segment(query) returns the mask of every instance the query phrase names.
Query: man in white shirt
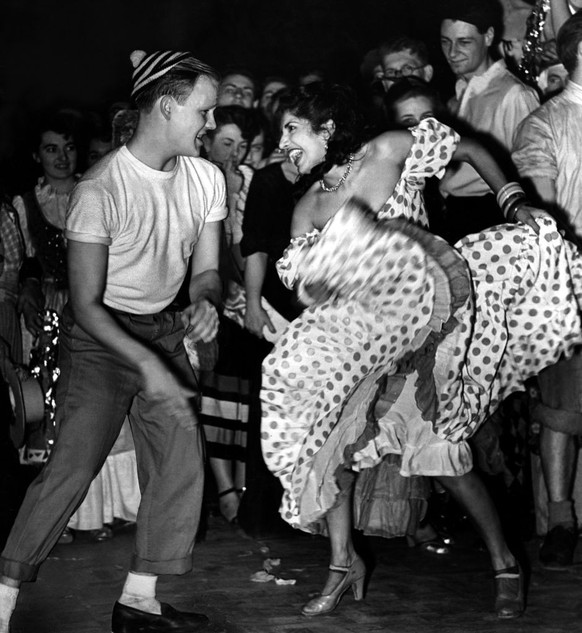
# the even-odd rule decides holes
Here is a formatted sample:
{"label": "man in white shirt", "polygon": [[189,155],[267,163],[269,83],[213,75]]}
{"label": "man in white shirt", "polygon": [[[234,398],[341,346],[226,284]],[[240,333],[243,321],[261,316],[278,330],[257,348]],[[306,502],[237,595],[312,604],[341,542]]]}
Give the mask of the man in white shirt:
{"label": "man in white shirt", "polygon": [[[565,89],[528,116],[518,128],[512,156],[520,175],[531,185],[532,193],[539,205],[555,215],[572,240],[582,244],[582,164],[580,157],[582,142],[582,11],[567,20],[559,31],[557,39],[558,54],[570,76]],[[575,518],[576,512],[571,498],[577,458],[577,436],[582,435],[582,353],[577,353],[570,359],[565,359],[543,371],[539,377],[541,405],[533,412],[542,425],[540,449],[544,478],[548,494],[548,531],[540,552],[540,561],[548,568],[563,568],[572,564],[577,538]]]}
{"label": "man in white shirt", "polygon": [[[512,168],[510,154],[516,128],[523,118],[539,105],[537,94],[509,72],[503,60],[494,61],[492,53],[495,36],[501,18],[497,6],[490,0],[449,0],[443,5],[441,27],[441,46],[445,57],[457,79],[454,98],[449,102],[449,109],[458,121],[452,125],[460,133],[477,138],[491,151],[500,165],[510,173]],[[445,197],[446,217],[450,240],[454,242],[465,235],[504,221],[491,190],[470,165],[463,163],[456,169],[449,169],[441,184],[441,191]]]}
{"label": "man in white shirt", "polygon": [[[136,449],[142,498],[137,520],[136,541],[129,574],[113,613],[111,631],[117,633],[198,631],[209,623],[203,614],[180,612],[157,600],[155,589],[158,574],[184,574],[192,568],[192,553],[200,512],[204,473],[201,432],[193,405],[194,382],[183,344],[185,328],[195,340],[209,341],[216,333],[218,322],[215,306],[219,303],[218,252],[221,221],[226,215],[224,178],[216,167],[199,157],[203,133],[215,127],[213,112],[216,105],[218,80],[213,70],[187,53],[168,51],[149,54],[133,52],[133,97],[140,114],[137,129],[128,144],[114,151],[87,172],[72,193],[66,224],[71,301],[62,318],[59,360],[61,373],[56,392],[58,436],[49,462],[30,487],[0,559],[0,633],[7,633],[20,582],[34,580],[39,566],[47,556],[105,460],[129,411]],[[180,314],[170,307],[185,277],[191,255],[190,305]]]}

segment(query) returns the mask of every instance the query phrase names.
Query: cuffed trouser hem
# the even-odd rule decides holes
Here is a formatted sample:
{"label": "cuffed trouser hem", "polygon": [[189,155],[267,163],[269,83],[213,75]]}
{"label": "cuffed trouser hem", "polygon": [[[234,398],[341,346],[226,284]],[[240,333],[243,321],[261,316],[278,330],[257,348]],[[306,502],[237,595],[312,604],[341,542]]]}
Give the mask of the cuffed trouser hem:
{"label": "cuffed trouser hem", "polygon": [[157,575],[181,575],[187,573],[192,570],[193,565],[192,556],[189,557],[166,561],[152,561],[143,559],[134,554],[131,563],[131,571],[138,573],[147,573]]}
{"label": "cuffed trouser hem", "polygon": [[0,575],[19,581],[26,582],[32,582],[36,580],[39,567],[39,565],[33,565],[0,557]]}
{"label": "cuffed trouser hem", "polygon": [[551,430],[570,435],[582,435],[582,413],[580,412],[555,409],[539,402],[532,412],[532,419]]}

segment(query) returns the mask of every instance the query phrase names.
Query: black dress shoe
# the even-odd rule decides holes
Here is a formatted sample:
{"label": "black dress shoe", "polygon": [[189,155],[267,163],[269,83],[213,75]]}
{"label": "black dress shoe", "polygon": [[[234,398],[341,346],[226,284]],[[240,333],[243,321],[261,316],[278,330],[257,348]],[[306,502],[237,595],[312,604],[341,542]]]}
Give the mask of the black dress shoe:
{"label": "black dress shoe", "polygon": [[551,529],[547,534],[545,538],[539,554],[541,563],[545,568],[553,570],[566,568],[573,565],[574,556],[577,540],[577,534],[573,528],[568,528],[560,525]]}
{"label": "black dress shoe", "polygon": [[161,615],[149,613],[116,602],[113,609],[112,618],[112,633],[194,633],[206,627],[209,623],[208,618],[202,614],[178,611],[166,603],[161,603]]}

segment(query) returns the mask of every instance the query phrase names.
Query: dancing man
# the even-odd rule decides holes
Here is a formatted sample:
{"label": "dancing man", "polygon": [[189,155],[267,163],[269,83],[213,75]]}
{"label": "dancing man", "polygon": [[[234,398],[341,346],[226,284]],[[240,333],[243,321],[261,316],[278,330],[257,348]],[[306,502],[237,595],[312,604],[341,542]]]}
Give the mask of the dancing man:
{"label": "dancing man", "polygon": [[[63,317],[60,353],[61,374],[56,393],[58,438],[49,462],[29,489],[0,560],[0,633],[7,633],[21,582],[35,580],[40,563],[46,558],[107,457],[128,411],[136,448],[142,499],[137,520],[137,533],[131,569],[113,613],[112,633],[131,633],[139,631],[196,631],[209,623],[206,615],[180,612],[156,599],[155,588],[158,574],[184,574],[192,568],[192,553],[200,512],[203,487],[202,437],[193,405],[193,377],[183,344],[185,327],[195,339],[208,340],[215,335],[218,322],[215,306],[220,301],[220,282],[217,274],[220,221],[226,216],[224,179],[217,168],[199,157],[204,132],[215,128],[213,112],[216,105],[218,80],[214,71],[188,53],[168,51],[149,54],[137,50],[131,55],[134,67],[132,96],[140,113],[138,127],[128,144],[109,154],[85,175],[72,194],[66,224],[71,299]],[[169,308],[183,281],[192,255],[191,303],[181,315]]]}

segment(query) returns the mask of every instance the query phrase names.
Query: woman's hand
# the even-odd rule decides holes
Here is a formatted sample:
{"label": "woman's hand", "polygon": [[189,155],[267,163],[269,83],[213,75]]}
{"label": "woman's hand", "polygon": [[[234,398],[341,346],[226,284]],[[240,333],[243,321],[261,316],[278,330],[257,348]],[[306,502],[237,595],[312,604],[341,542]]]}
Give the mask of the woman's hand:
{"label": "woman's hand", "polygon": [[267,313],[260,304],[256,305],[251,305],[247,302],[244,320],[245,328],[250,332],[259,338],[263,338],[263,331],[265,326],[271,333],[275,333],[275,329]]}
{"label": "woman's hand", "polygon": [[554,221],[554,218],[547,212],[543,210],[524,204],[517,209],[518,210],[514,213],[513,220],[518,221],[528,225],[530,227],[539,235],[539,226],[536,220],[538,218],[547,218]]}
{"label": "woman's hand", "polygon": [[215,337],[218,331],[219,322],[217,310],[207,299],[201,299],[194,302],[182,311],[181,318],[187,334],[194,342],[198,341],[209,342]]}

